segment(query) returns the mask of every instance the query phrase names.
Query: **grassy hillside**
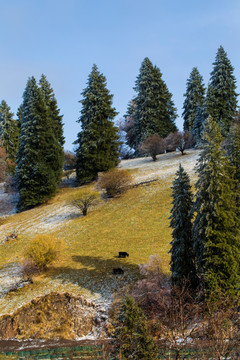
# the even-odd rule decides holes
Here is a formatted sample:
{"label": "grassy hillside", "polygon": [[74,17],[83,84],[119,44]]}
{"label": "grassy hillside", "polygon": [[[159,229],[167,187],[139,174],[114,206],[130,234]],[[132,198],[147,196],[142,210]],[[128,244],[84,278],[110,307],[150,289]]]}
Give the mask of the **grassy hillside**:
{"label": "grassy hillside", "polygon": [[[150,158],[123,161],[119,167],[130,169],[136,183],[149,179],[157,179],[159,180],[148,185],[141,185],[130,190],[120,198],[103,201],[85,217],[79,215],[76,209],[69,205],[69,197],[82,189],[61,188],[56,197],[46,204],[23,213],[9,216],[0,227],[0,239],[4,239],[6,235],[16,230],[20,236],[18,240],[12,240],[1,245],[0,267],[22,261],[25,247],[30,237],[38,233],[50,233],[61,238],[65,241],[65,246],[60,260],[51,266],[45,274],[34,277],[34,283],[9,294],[4,298],[0,299],[0,313],[10,312],[20,305],[29,301],[34,297],[42,295],[51,291],[70,291],[77,294],[81,293],[105,302],[109,301],[113,291],[118,291],[123,285],[136,278],[139,274],[138,264],[147,262],[150,254],[158,254],[162,257],[164,270],[169,272],[169,254],[171,235],[168,218],[171,207],[171,186],[174,175],[180,162],[189,173],[193,180],[195,176],[193,170],[198,155],[197,151],[189,151],[185,156],[175,153],[160,155],[157,162],[153,163]],[[112,275],[112,269],[120,266],[125,270],[124,275],[120,276]],[[118,251],[127,251],[130,255],[128,259],[117,259]],[[95,187],[93,183],[85,188]]]}

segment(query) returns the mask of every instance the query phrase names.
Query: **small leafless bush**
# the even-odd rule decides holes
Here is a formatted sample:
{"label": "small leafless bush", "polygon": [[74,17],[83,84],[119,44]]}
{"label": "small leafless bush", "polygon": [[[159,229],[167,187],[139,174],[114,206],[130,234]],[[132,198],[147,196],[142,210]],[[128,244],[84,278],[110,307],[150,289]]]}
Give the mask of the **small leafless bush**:
{"label": "small leafless bush", "polygon": [[100,174],[97,186],[98,189],[105,190],[107,196],[110,197],[115,197],[120,195],[123,193],[128,190],[132,183],[132,177],[128,171],[123,169],[114,169],[104,173]]}

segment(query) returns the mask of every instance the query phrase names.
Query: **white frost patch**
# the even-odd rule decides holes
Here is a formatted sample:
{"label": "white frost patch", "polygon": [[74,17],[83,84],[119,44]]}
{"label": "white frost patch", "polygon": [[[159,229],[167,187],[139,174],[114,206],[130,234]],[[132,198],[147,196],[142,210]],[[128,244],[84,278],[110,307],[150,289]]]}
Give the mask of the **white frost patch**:
{"label": "white frost patch", "polygon": [[9,263],[0,270],[0,298],[7,294],[11,289],[15,288],[17,283],[19,283],[22,279],[21,267],[19,263]]}
{"label": "white frost patch", "polygon": [[65,226],[66,222],[80,216],[80,212],[76,212],[75,208],[69,205],[59,204],[61,205],[57,205],[48,205],[44,207],[44,212],[40,208],[38,212],[36,209],[30,210],[28,212],[28,216],[20,223],[15,224],[14,229],[12,223],[8,223],[4,224],[0,227],[0,239],[4,240],[7,234],[11,233],[14,231],[19,234],[30,233],[32,234],[41,232],[42,233],[54,230],[56,228],[60,228]]}
{"label": "white frost patch", "polygon": [[166,178],[175,174],[179,167],[180,162],[185,170],[190,174],[194,174],[194,168],[200,152],[199,150],[186,150],[184,155],[182,156],[180,152],[175,152],[159,155],[158,156],[157,161],[153,162],[152,157],[146,157],[126,160],[122,160],[120,164],[119,163],[119,168],[126,169],[137,170],[137,172],[134,176],[137,182],[145,181],[157,178],[162,179]]}

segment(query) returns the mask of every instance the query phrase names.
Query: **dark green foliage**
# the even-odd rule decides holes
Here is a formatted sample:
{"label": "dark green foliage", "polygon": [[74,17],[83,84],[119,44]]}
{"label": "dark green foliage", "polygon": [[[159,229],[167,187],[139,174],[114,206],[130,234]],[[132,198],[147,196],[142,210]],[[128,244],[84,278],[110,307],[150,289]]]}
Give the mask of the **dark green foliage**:
{"label": "dark green foliage", "polygon": [[7,158],[15,162],[19,143],[19,129],[17,121],[13,119],[13,114],[10,110],[10,108],[7,104],[5,100],[3,100],[0,105],[0,137],[2,144],[5,148],[7,154]]}
{"label": "dark green foliage", "polygon": [[174,106],[172,99],[172,95],[169,91],[165,83],[162,79],[162,75],[158,67],[152,65],[151,61],[147,58],[145,58],[141,65],[139,74],[137,78],[134,90],[138,93],[134,99],[135,109],[133,116],[134,120],[134,144],[132,144],[137,151],[139,143],[143,142],[149,135],[156,134],[163,138],[167,136],[169,133],[177,130],[175,123],[176,116],[176,109]]}
{"label": "dark green foliage", "polygon": [[202,139],[202,134],[204,126],[205,121],[207,118],[207,116],[205,102],[204,102],[202,106],[199,105],[196,110],[196,112],[192,130],[192,134],[194,138],[196,143],[196,147],[201,147]]}
{"label": "dark green foliage", "polygon": [[49,123],[49,128],[50,126],[55,137],[55,140],[52,145],[52,153],[48,155],[48,162],[51,166],[54,171],[57,184],[61,179],[63,170],[64,160],[64,152],[63,148],[64,142],[63,130],[62,115],[60,115],[60,109],[58,108],[57,101],[54,94],[53,90],[50,85],[50,84],[47,80],[45,75],[42,75],[39,84],[47,107]]}
{"label": "dark green foliage", "polygon": [[18,211],[25,210],[42,203],[56,192],[57,184],[55,173],[52,167],[53,160],[52,157],[55,152],[56,144],[56,140],[52,126],[51,120],[49,117],[49,112],[44,98],[42,92],[37,85],[34,76],[28,80],[26,88],[23,95],[23,100],[21,120],[20,144],[17,156],[17,165],[16,172],[18,180],[18,184],[20,195],[18,206]]}
{"label": "dark green foliage", "polygon": [[205,88],[203,84],[203,79],[198,70],[195,66],[192,70],[192,71],[188,80],[187,79],[186,93],[184,94],[185,98],[184,102],[183,107],[184,110],[182,115],[184,120],[184,131],[192,131],[194,122],[196,117],[197,109],[203,105],[205,93]]}
{"label": "dark green foliage", "polygon": [[238,184],[240,184],[240,126],[237,124],[233,124],[230,129],[229,134],[227,138],[226,143],[227,154],[229,158],[230,162],[235,168],[235,178]]}
{"label": "dark green foliage", "polygon": [[211,75],[210,82],[208,88],[206,100],[207,104],[207,112],[219,125],[223,136],[227,136],[230,126],[231,122],[236,112],[237,103],[236,82],[235,78],[233,74],[234,69],[224,50],[221,45],[218,50]]}
{"label": "dark green foliage", "polygon": [[96,179],[98,172],[106,171],[117,166],[119,159],[119,137],[117,133],[118,129],[114,125],[112,121],[117,114],[116,110],[112,106],[112,95],[109,94],[109,91],[106,87],[106,78],[98,70],[97,66],[93,65],[92,71],[89,76],[87,86],[82,94],[84,99],[80,101],[82,105],[81,115],[79,121],[81,123],[82,131],[78,134],[78,138],[75,142],[78,146],[76,152],[77,159],[76,166],[77,179],[79,183],[85,183]]}
{"label": "dark green foliage", "polygon": [[237,216],[234,174],[234,169],[230,164],[225,152],[222,148],[222,142],[223,138],[218,125],[211,117],[206,122],[203,135],[203,149],[197,164],[197,171],[199,178],[196,185],[197,192],[194,207],[196,215],[193,227],[193,234],[194,250],[197,262],[198,275],[202,280],[207,290],[211,292],[219,290],[225,291],[231,295],[236,293],[236,290],[239,285],[239,258],[240,254],[239,247],[240,236],[239,231],[239,221]]}
{"label": "dark green foliage", "polygon": [[123,126],[123,130],[126,132],[126,136],[127,144],[132,148],[134,148],[136,143],[137,143],[136,135],[134,127],[135,121],[134,117],[135,115],[136,109],[136,105],[134,99],[129,102],[126,115],[124,115],[125,121]]}
{"label": "dark green foliage", "polygon": [[192,213],[191,211],[193,203],[193,197],[191,189],[190,180],[188,175],[180,164],[179,169],[176,174],[176,178],[173,182],[172,191],[172,195],[173,199],[170,219],[171,219],[170,225],[173,229],[171,247],[170,254],[171,252],[171,260],[170,262],[172,274],[171,278],[174,284],[179,284],[184,283],[188,280],[193,288],[196,284],[196,274],[194,260],[192,238]]}
{"label": "dark green foliage", "polygon": [[231,164],[235,169],[235,173],[234,177],[236,181],[236,186],[235,190],[237,195],[237,206],[240,207],[240,127],[238,123],[231,125],[230,130],[228,136],[226,140],[226,148],[228,157]]}
{"label": "dark green foliage", "polygon": [[135,302],[133,298],[126,295],[121,307],[119,316],[117,320],[115,336],[117,341],[115,342],[118,353],[121,354],[121,359],[146,360],[156,360],[157,356],[157,351],[152,338],[148,329],[146,323],[145,317],[142,310],[138,306]]}

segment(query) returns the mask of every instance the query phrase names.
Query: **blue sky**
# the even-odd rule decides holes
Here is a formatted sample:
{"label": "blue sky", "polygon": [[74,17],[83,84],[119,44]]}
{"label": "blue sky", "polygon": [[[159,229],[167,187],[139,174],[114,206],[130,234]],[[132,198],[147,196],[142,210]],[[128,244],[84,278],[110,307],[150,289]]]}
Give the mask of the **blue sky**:
{"label": "blue sky", "polygon": [[38,81],[42,72],[46,75],[54,90],[61,111],[64,116],[66,144],[65,149],[72,149],[72,143],[81,127],[76,121],[79,117],[81,107],[78,102],[81,98],[81,93],[84,88],[93,63],[96,63],[100,71],[106,76],[109,89],[114,96],[113,103],[119,113],[116,120],[124,116],[128,102],[134,95],[133,87],[142,61],[146,56],[161,69],[163,78],[173,95],[173,99],[178,110],[177,126],[182,129],[182,111],[183,97],[186,87],[186,81],[193,67],[197,66],[207,85],[218,46],[222,45],[235,69],[234,73],[238,83],[240,82],[240,0],[232,0],[107,0],[0,0],[1,19],[0,23],[1,43],[0,70],[0,100],[5,99],[15,114],[22,100],[22,94],[29,76],[35,76]]}

